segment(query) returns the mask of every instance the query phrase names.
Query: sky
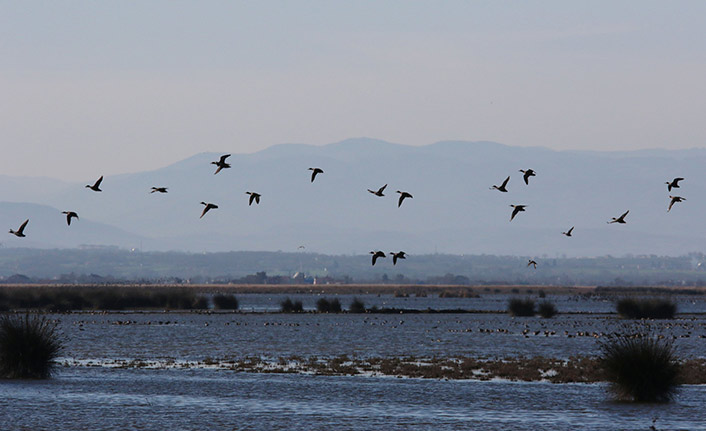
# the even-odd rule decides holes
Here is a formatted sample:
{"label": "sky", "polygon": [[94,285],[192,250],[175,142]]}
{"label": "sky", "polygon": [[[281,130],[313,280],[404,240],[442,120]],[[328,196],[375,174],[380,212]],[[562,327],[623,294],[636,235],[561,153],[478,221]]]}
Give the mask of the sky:
{"label": "sky", "polygon": [[97,176],[156,169],[201,152],[251,153],[281,143],[327,144],[363,135],[401,144],[424,145],[443,140],[488,140],[515,146],[543,146],[559,150],[626,150],[706,147],[706,25],[706,2],[700,1],[402,1],[104,1],[68,1],[0,1],[0,175],[47,176],[65,180],[92,182]]}

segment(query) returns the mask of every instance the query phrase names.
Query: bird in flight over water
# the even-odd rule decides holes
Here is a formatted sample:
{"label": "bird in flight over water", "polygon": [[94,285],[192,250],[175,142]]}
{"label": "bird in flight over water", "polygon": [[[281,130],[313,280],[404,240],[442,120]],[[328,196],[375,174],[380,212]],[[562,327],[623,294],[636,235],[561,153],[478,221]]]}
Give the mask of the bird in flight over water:
{"label": "bird in flight over water", "polygon": [[374,266],[378,258],[385,258],[386,256],[384,252],[380,251],[371,251],[370,254],[372,254],[372,266]]}
{"label": "bird in flight over water", "polygon": [[72,217],[73,218],[76,218],[78,221],[79,217],[78,214],[76,212],[72,211],[61,211],[63,212],[61,213],[66,215],[67,223],[70,227]]}
{"label": "bird in flight over water", "polygon": [[536,175],[535,171],[531,169],[526,169],[528,170],[520,170],[518,171],[523,173],[524,182],[528,185],[529,183],[529,178],[532,176],[536,176]]}
{"label": "bird in flight over water", "polygon": [[103,179],[103,176],[102,176],[92,185],[86,185],[85,187],[90,189],[96,192],[100,192],[103,191],[99,188],[101,183]]}
{"label": "bird in flight over water", "polygon": [[324,173],[324,171],[320,168],[316,167],[318,168],[309,168],[307,169],[312,171],[311,180],[312,184],[313,183],[318,173]]}
{"label": "bird in flight over water", "polygon": [[508,192],[508,190],[506,188],[510,178],[510,176],[508,176],[503,182],[500,186],[494,185],[489,189],[495,189],[501,192]]}
{"label": "bird in flight over water", "polygon": [[11,229],[9,231],[10,234],[13,234],[18,237],[25,237],[24,230],[27,225],[29,221],[29,218],[22,223],[17,231],[15,231]]}
{"label": "bird in flight over water", "polygon": [[202,205],[206,205],[205,206],[200,217],[201,219],[209,210],[213,209],[217,209],[219,207],[216,205],[211,203],[201,202]]}
{"label": "bird in flight over water", "polygon": [[534,260],[530,259],[527,265],[527,267],[532,266],[533,264],[535,270],[537,266],[537,262]]}
{"label": "bird in flight over water", "polygon": [[607,222],[608,224],[617,223],[621,224],[625,224],[626,222],[624,219],[627,215],[629,212],[629,210],[628,210],[619,217],[617,218],[613,217],[612,216],[611,221]]}
{"label": "bird in flight over water", "polygon": [[168,188],[166,187],[152,187],[150,193],[156,193],[154,192],[164,193],[168,193]]}
{"label": "bird in flight over water", "polygon": [[681,181],[685,179],[681,177],[676,177],[678,178],[674,178],[671,182],[669,181],[665,182],[665,185],[666,183],[668,187],[668,191],[671,192],[672,188],[680,188],[679,183],[678,185],[679,181]]}
{"label": "bird in flight over water", "polygon": [[384,189],[388,186],[387,185],[386,183],[385,185],[381,187],[376,191],[370,190],[372,189],[367,189],[369,192],[379,197],[381,197],[385,196],[383,193]]}
{"label": "bird in flight over water", "polygon": [[217,166],[217,168],[215,172],[214,171],[214,175],[218,173],[223,169],[230,168],[231,166],[230,164],[226,163],[226,159],[231,156],[229,155],[231,154],[225,154],[227,155],[222,155],[219,160],[220,161],[212,162],[210,163],[213,164]]}
{"label": "bird in flight over water", "polygon": [[397,260],[400,259],[406,259],[406,254],[404,251],[400,251],[397,253],[391,252],[388,254],[392,255],[393,261],[393,265],[396,265]]}
{"label": "bird in flight over water", "polygon": [[511,215],[510,221],[512,221],[516,215],[520,212],[524,212],[527,205],[509,205],[514,208]]}
{"label": "bird in flight over water", "polygon": [[252,205],[252,204],[254,200],[256,204],[259,204],[261,195],[255,192],[246,192],[246,194],[250,195],[249,202],[249,206]]}
{"label": "bird in flight over water", "polygon": [[413,197],[410,193],[397,190],[396,193],[399,193],[400,195],[398,202],[398,208],[400,207],[405,198],[413,198]]}
{"label": "bird in flight over water", "polygon": [[669,205],[668,212],[670,211],[672,207],[675,203],[680,202],[686,201],[686,199],[682,197],[678,196],[669,196],[669,197],[671,200]]}
{"label": "bird in flight over water", "polygon": [[562,234],[568,237],[570,237],[572,236],[572,232],[574,228],[573,225],[568,231],[564,232],[562,232]]}

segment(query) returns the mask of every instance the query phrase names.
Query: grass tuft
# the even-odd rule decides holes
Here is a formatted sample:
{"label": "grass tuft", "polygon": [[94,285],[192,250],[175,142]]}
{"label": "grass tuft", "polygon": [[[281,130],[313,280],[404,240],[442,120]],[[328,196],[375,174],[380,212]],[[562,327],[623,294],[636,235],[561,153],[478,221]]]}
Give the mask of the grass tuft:
{"label": "grass tuft", "polygon": [[217,294],[213,296],[213,303],[215,309],[224,310],[237,310],[239,307],[239,303],[235,295]]}
{"label": "grass tuft", "polygon": [[618,301],[616,307],[618,313],[621,317],[631,319],[673,319],[676,312],[676,304],[668,300],[662,299],[647,299],[625,298]]}
{"label": "grass tuft", "polygon": [[298,313],[303,312],[303,306],[301,301],[293,301],[289,298],[287,298],[281,302],[281,312],[286,313]]}
{"label": "grass tuft", "polygon": [[538,313],[541,317],[546,318],[551,318],[555,316],[558,312],[555,305],[551,302],[546,300],[538,303]]}
{"label": "grass tuft", "polygon": [[535,301],[529,298],[523,299],[514,298],[509,301],[508,311],[512,316],[521,317],[530,317],[535,315]]}
{"label": "grass tuft", "polygon": [[32,316],[27,313],[23,316],[7,315],[0,317],[0,378],[11,379],[44,379],[50,377],[55,360],[62,346],[56,330],[56,325],[47,320],[44,316]]}
{"label": "grass tuft", "polygon": [[352,313],[356,313],[358,314],[362,313],[366,313],[366,310],[364,302],[357,298],[354,298],[352,302],[349,307],[349,312]]}
{"label": "grass tuft", "polygon": [[317,311],[324,313],[340,313],[342,309],[340,302],[338,299],[329,300],[325,298],[320,298],[317,302]]}

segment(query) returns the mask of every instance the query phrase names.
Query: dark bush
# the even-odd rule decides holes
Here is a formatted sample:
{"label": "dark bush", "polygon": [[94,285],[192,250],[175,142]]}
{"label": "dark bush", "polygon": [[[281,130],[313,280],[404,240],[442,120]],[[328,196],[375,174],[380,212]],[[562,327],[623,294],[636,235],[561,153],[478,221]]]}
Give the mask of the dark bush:
{"label": "dark bush", "polygon": [[538,292],[538,297],[541,298],[545,298],[546,296],[546,294],[544,290],[540,289]]}
{"label": "dark bush", "polygon": [[217,294],[213,296],[214,309],[233,310],[237,310],[239,307],[239,303],[235,295]]}
{"label": "dark bush", "polygon": [[552,318],[557,314],[557,310],[554,304],[550,302],[545,300],[538,304],[538,313],[541,317],[546,318]]}
{"label": "dark bush", "polygon": [[349,307],[349,312],[352,313],[365,313],[366,311],[365,305],[362,301],[357,298],[354,298],[350,306]]}
{"label": "dark bush", "polygon": [[294,313],[303,312],[303,306],[301,301],[297,301],[293,302],[290,298],[286,298],[285,300],[281,302],[281,312],[286,313]]}
{"label": "dark bush", "polygon": [[337,313],[341,312],[341,305],[339,299],[328,300],[325,298],[320,298],[317,302],[317,311],[324,313]]}
{"label": "dark bush", "polygon": [[523,299],[514,298],[509,301],[508,311],[512,316],[523,317],[530,317],[535,315],[535,301],[529,298]]}
{"label": "dark bush", "polygon": [[0,318],[0,378],[19,379],[40,379],[49,378],[56,358],[61,348],[61,343],[56,331],[56,325],[50,322],[45,317],[31,316],[27,314],[23,316],[5,315]]}
{"label": "dark bush", "polygon": [[677,389],[679,372],[679,366],[672,343],[645,336],[619,336],[600,344],[601,354],[600,361],[607,379],[611,384],[611,389],[619,399],[641,402],[666,402],[672,399]]}
{"label": "dark bush", "polygon": [[616,308],[619,315],[624,318],[635,319],[672,319],[676,312],[676,304],[668,300],[660,299],[647,299],[625,298],[618,301]]}

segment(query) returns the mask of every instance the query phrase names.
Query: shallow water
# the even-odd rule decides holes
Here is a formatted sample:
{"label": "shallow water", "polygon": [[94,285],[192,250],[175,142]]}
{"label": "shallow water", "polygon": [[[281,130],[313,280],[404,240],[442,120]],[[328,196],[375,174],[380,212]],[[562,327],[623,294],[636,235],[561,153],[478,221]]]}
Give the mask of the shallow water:
{"label": "shallow water", "polygon": [[63,430],[86,429],[119,430],[192,430],[215,429],[269,430],[278,429],[301,430],[359,430],[382,429],[443,430],[472,429],[497,430],[543,429],[548,430],[647,430],[656,416],[659,430],[706,430],[701,408],[706,404],[706,386],[684,386],[674,403],[666,404],[628,404],[609,401],[603,384],[567,384],[455,381],[362,377],[337,377],[294,374],[253,374],[203,370],[133,370],[78,367],[61,369],[53,380],[45,381],[0,382],[0,428],[4,430],[40,429]]}

